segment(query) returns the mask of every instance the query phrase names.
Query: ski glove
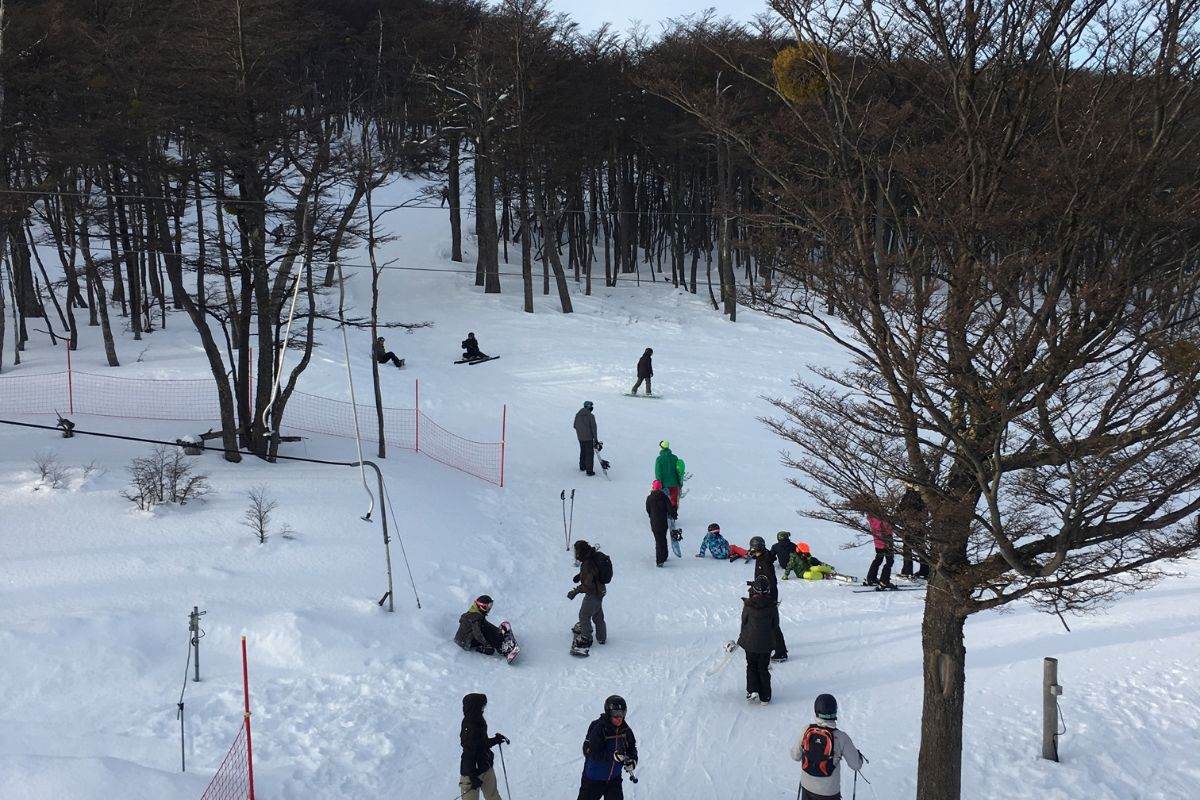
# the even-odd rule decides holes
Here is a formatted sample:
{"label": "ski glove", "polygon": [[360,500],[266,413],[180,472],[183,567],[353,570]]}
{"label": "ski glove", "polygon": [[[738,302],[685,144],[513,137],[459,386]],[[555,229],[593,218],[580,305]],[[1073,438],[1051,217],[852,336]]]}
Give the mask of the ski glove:
{"label": "ski glove", "polygon": [[575,589],[568,591],[567,596],[568,600],[573,600],[578,592],[579,591]]}
{"label": "ski glove", "polygon": [[507,737],[500,733],[496,733],[492,738],[492,744],[511,744],[511,741]]}

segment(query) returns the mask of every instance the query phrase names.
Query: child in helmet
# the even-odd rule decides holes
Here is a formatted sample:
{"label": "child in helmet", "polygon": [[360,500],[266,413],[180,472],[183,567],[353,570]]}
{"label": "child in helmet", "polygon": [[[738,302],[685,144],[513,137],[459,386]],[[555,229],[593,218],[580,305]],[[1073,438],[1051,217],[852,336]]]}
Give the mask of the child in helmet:
{"label": "child in helmet", "polygon": [[726,539],[721,535],[720,526],[714,522],[709,525],[696,557],[703,557],[707,551],[715,559],[728,559],[733,560],[730,556],[730,546]]}
{"label": "child in helmet", "polygon": [[770,669],[771,654],[775,639],[775,632],[779,624],[778,607],[771,597],[768,579],[764,576],[758,576],[751,582],[748,597],[743,599],[740,634],[737,643],[745,653],[747,667],[746,678],[746,699],[751,702],[769,703],[772,696]]}
{"label": "child in helmet", "polygon": [[585,759],[578,800],[619,800],[622,796],[622,771],[633,773],[637,763],[638,755],[635,736],[625,721],[627,709],[626,701],[618,695],[612,695],[604,702],[604,711],[599,718],[591,722],[582,748]]}
{"label": "child in helmet", "polygon": [[857,749],[848,735],[837,728],[837,701],[831,694],[820,694],[814,703],[815,719],[789,751],[792,759],[802,764],[801,800],[833,800],[841,797],[840,764],[842,760],[855,772],[861,769],[866,759]]}
{"label": "child in helmet", "polygon": [[800,542],[795,545],[795,550],[790,557],[783,575],[784,580],[789,579],[789,572],[807,580],[821,580],[836,571],[829,565],[824,563],[811,554],[809,545],[805,542]]}

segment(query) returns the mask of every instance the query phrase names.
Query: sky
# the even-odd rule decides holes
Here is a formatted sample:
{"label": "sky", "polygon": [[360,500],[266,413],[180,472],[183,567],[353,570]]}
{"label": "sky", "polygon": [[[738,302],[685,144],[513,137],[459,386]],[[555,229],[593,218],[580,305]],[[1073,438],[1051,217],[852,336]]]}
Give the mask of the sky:
{"label": "sky", "polygon": [[554,9],[568,14],[579,23],[582,31],[591,31],[608,21],[616,30],[626,30],[633,19],[646,23],[652,35],[660,30],[660,21],[701,11],[707,8],[715,8],[719,15],[747,21],[766,9],[767,0],[552,0],[551,5]]}

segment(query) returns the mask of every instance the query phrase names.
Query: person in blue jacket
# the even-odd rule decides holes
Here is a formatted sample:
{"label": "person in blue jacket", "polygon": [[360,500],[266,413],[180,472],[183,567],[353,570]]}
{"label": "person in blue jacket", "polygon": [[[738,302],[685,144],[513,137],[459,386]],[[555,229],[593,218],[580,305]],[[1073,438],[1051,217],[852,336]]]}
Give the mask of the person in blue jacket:
{"label": "person in blue jacket", "polygon": [[607,698],[604,704],[604,713],[590,724],[582,749],[585,761],[577,800],[623,800],[622,771],[629,772],[631,776],[636,767],[638,756],[634,734],[625,721],[627,709],[625,700],[616,694]]}

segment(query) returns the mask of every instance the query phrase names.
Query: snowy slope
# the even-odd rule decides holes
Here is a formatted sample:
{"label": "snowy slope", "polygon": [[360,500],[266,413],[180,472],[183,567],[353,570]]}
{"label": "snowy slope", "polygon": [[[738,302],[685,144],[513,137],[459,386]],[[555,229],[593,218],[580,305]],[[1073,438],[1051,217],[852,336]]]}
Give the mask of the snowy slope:
{"label": "snowy slope", "polygon": [[[599,287],[567,317],[539,293],[537,314],[522,314],[519,280],[507,278],[503,297],[483,297],[467,275],[392,271],[383,278],[386,317],[434,321],[435,327],[387,337],[410,369],[383,371],[385,394],[406,406],[419,376],[424,411],[458,434],[495,439],[501,403],[508,403],[507,488],[499,489],[410,453],[392,455],[383,466],[423,608],[417,611],[397,548],[397,613],[388,616],[373,604],[384,588],[380,528],[360,521],[368,502],[353,470],[304,464],[227,464],[208,453],[200,460],[217,490],[206,503],[142,514],[120,496],[126,463],[144,446],[0,427],[0,795],[6,798],[198,797],[236,730],[240,700],[239,634],[249,635],[258,796],[276,798],[454,797],[461,695],[474,690],[489,694],[488,722],[514,739],[505,756],[514,798],[572,797],[579,780],[581,736],[608,693],[625,695],[642,754],[640,785],[625,787],[630,798],[791,797],[800,773],[786,753],[820,691],[834,692],[842,703],[842,725],[871,759],[863,797],[913,797],[920,700],[920,594],[855,594],[836,584],[782,583],[784,629],[793,659],[774,668],[775,700],[769,708],[745,705],[741,656],[715,675],[723,641],[735,637],[748,566],[692,558],[706,523],[717,520],[733,542],[787,528],[846,573],[864,573],[868,549],[840,550],[851,534],[797,517],[802,498],[777,460],[781,445],[757,420],[807,363],[836,364],[838,352],[796,327],[744,311],[732,326],[697,298],[661,285]],[[964,796],[1169,800],[1200,796],[1200,638],[1200,569],[1063,629],[1056,619],[1021,609],[974,618],[969,624]],[[583,661],[566,654],[577,605],[564,597],[576,569],[564,548],[559,491],[577,487],[574,532],[613,556],[617,574],[605,604],[611,640]],[[643,504],[660,438],[669,438],[694,476],[682,513],[685,557],[657,571]],[[524,651],[517,666],[460,651],[449,638],[471,598],[485,592],[497,598],[493,618],[513,621]],[[206,369],[181,317],[140,345],[122,340],[122,374],[203,375]],[[447,268],[444,212],[417,210],[394,214],[401,238],[390,246],[400,265]],[[1059,656],[1066,724],[1060,766],[1038,760],[1041,657]],[[248,486],[265,482],[299,537],[258,545],[239,522]],[[205,609],[201,683],[187,686],[188,774],[180,776],[177,710],[191,605]],[[593,400],[613,480],[578,474],[571,418],[584,399]],[[328,328],[301,389],[340,398],[346,394],[340,336]],[[95,461],[102,471],[55,490],[36,486],[31,453],[51,449],[72,466]],[[623,397],[645,346],[654,346],[658,401]],[[80,427],[172,437],[197,426],[79,418]],[[501,361],[471,367],[450,365],[468,329]],[[331,458],[352,458],[353,442],[316,436],[289,451]],[[368,334],[354,331],[352,359],[361,399],[369,389]],[[34,345],[22,370],[56,369],[61,353]],[[101,369],[102,351],[87,341],[75,368]],[[359,272],[350,293],[361,304],[368,275]]]}

